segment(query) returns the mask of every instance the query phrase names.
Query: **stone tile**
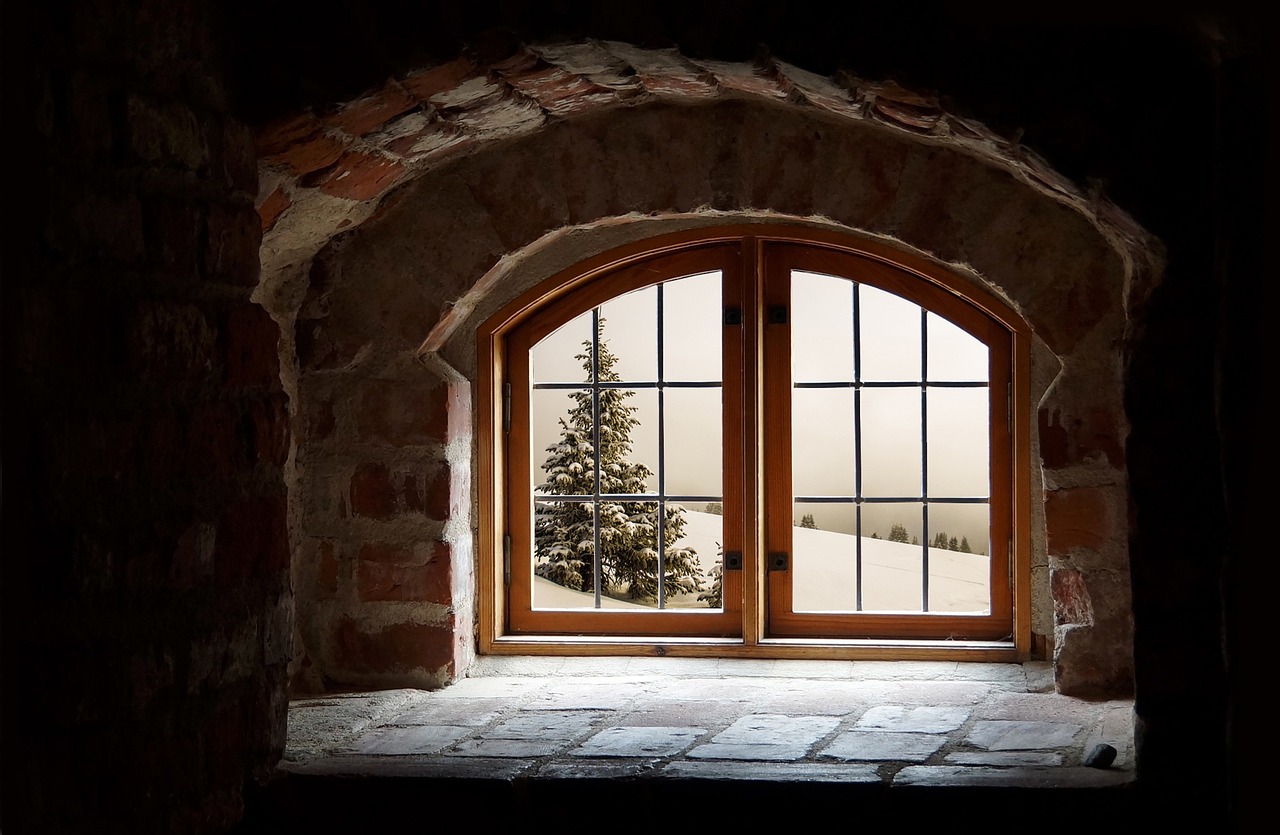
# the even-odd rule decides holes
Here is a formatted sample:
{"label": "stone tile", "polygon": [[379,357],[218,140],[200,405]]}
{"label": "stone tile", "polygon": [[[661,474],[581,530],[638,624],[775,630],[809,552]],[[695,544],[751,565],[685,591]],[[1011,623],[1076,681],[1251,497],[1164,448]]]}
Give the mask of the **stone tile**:
{"label": "stone tile", "polygon": [[674,756],[685,749],[705,733],[705,729],[685,727],[617,727],[606,729],[587,740],[570,754],[577,757],[633,757]]}
{"label": "stone tile", "polygon": [[526,709],[560,709],[564,710],[591,709],[618,710],[629,706],[646,693],[646,680],[639,678],[614,678],[610,677],[552,683],[525,704]]}
{"label": "stone tile", "polygon": [[538,676],[553,677],[559,674],[570,659],[552,656],[509,656],[483,655],[475,658],[468,672],[469,678],[492,677],[521,677]]}
{"label": "stone tile", "polygon": [[1057,753],[1037,751],[993,752],[956,752],[948,754],[943,758],[946,763],[957,765],[980,765],[1006,767],[1015,766],[1058,766],[1062,764],[1063,756]]}
{"label": "stone tile", "polygon": [[892,732],[849,731],[840,735],[818,753],[820,757],[839,759],[847,761],[893,761],[924,762],[946,743],[946,737],[941,735]]}
{"label": "stone tile", "polygon": [[875,730],[895,732],[928,733],[944,733],[957,729],[968,719],[969,709],[953,706],[923,706],[915,707],[900,705],[878,705],[867,710],[854,726],[858,730]]}
{"label": "stone tile", "polygon": [[652,691],[653,698],[677,700],[683,702],[700,701],[749,702],[760,694],[761,687],[760,682],[747,678],[724,679],[718,678],[699,678],[662,681]]}
{"label": "stone tile", "polygon": [[434,693],[436,698],[440,699],[461,698],[504,698],[510,702],[519,700],[545,687],[547,680],[538,678],[506,677],[464,678]]}
{"label": "stone tile", "polygon": [[875,766],[860,764],[852,765],[803,762],[756,762],[700,760],[681,760],[668,764],[661,772],[663,777],[754,781],[787,782],[878,783],[881,779]]}
{"label": "stone tile", "polygon": [[657,701],[647,700],[632,710],[618,713],[615,724],[633,726],[695,726],[718,730],[726,727],[742,715],[743,706],[739,703],[705,702],[693,702],[683,703],[670,700]]}
{"label": "stone tile", "polygon": [[898,680],[920,681],[935,680],[950,681],[963,680],[964,676],[958,671],[960,666],[959,662],[949,661],[858,661],[853,663],[852,677],[857,680],[893,681]]}
{"label": "stone tile", "polygon": [[433,700],[394,714],[387,723],[399,726],[426,725],[453,725],[473,727],[484,725],[499,715],[502,709],[511,705],[508,700],[492,698],[454,698],[446,700]]}
{"label": "stone tile", "polygon": [[787,712],[796,714],[842,716],[861,712],[882,699],[864,684],[840,680],[800,679],[780,681],[777,685],[759,689],[751,705],[753,712],[764,713],[782,713]]}
{"label": "stone tile", "polygon": [[655,771],[660,760],[655,758],[626,760],[612,760],[608,761],[584,759],[568,761],[556,761],[545,764],[537,771],[536,779],[623,779],[643,776]]}
{"label": "stone tile", "polygon": [[280,769],[297,774],[370,778],[384,777],[461,778],[507,782],[529,769],[531,763],[517,758],[476,758],[472,759],[414,755],[393,757],[372,755],[352,755],[337,757],[326,757],[303,763],[282,763]]}
{"label": "stone tile", "polygon": [[810,746],[802,744],[727,743],[712,742],[698,746],[689,751],[687,756],[694,759],[705,759],[767,761],[792,761],[802,759],[807,753]]}
{"label": "stone tile", "polygon": [[808,747],[834,730],[838,724],[837,718],[823,716],[790,716],[771,714],[753,714],[739,719],[713,738],[712,742],[722,744],[780,745]]}
{"label": "stone tile", "polygon": [[398,755],[435,753],[455,743],[473,729],[454,726],[412,726],[408,727],[387,727],[371,730],[359,737],[350,747],[359,754]]}
{"label": "stone tile", "polygon": [[857,662],[845,661],[798,659],[781,659],[775,662],[775,675],[797,680],[814,679],[827,681],[834,680],[853,680]]}
{"label": "stone tile", "polygon": [[532,711],[522,713],[510,719],[502,721],[484,732],[482,736],[488,739],[543,739],[565,741],[573,740],[590,731],[607,713],[595,711]]}
{"label": "stone tile", "polygon": [[451,749],[444,752],[445,757],[481,757],[531,759],[552,756],[560,752],[567,745],[563,739],[506,739],[484,738],[464,740]]}
{"label": "stone tile", "polygon": [[946,766],[908,766],[897,773],[893,780],[893,785],[916,786],[986,786],[1028,788],[1098,788],[1125,784],[1133,779],[1130,773],[1082,767],[1039,767],[1017,768]]}
{"label": "stone tile", "polygon": [[970,744],[990,750],[1019,750],[1057,748],[1064,747],[1072,744],[1076,736],[1082,729],[1080,725],[1073,723],[1044,721],[994,720],[983,720],[975,723],[966,740]]}

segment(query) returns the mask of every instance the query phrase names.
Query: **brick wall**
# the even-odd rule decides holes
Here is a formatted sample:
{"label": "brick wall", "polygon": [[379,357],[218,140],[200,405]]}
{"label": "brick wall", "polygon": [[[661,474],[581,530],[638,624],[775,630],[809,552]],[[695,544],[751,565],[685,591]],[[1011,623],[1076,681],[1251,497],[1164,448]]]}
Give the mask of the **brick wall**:
{"label": "brick wall", "polygon": [[259,225],[254,205],[257,171],[252,133],[227,114],[205,4],[181,2],[128,7],[79,3],[5,21],[42,37],[13,78],[36,118],[6,120],[24,150],[13,171],[31,197],[5,246],[4,740],[6,832],[222,832],[242,816],[245,786],[264,779],[282,750],[292,623],[283,467],[290,447],[289,414],[279,375],[278,326],[250,297],[258,282]]}

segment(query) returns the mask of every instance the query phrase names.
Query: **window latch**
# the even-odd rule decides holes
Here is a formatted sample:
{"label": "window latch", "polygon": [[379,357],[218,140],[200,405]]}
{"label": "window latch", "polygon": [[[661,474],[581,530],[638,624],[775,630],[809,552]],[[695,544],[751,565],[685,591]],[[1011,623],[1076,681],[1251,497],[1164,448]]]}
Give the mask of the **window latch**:
{"label": "window latch", "polygon": [[504,585],[509,588],[511,577],[511,538],[509,534],[503,536],[503,557]]}
{"label": "window latch", "polygon": [[511,426],[512,396],[512,389],[510,383],[505,383],[503,389],[503,420],[504,434],[509,434]]}

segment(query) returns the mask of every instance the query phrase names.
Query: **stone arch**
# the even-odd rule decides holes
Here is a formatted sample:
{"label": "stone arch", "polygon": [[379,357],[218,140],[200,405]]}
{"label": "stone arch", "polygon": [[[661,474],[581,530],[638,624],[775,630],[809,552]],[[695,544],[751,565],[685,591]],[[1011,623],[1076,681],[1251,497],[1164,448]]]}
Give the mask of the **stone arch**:
{"label": "stone arch", "polygon": [[297,430],[289,477],[299,631],[313,683],[438,685],[461,673],[470,658],[475,593],[471,541],[471,382],[475,376],[474,329],[484,316],[555,271],[620,244],[666,231],[733,222],[791,222],[876,238],[940,263],[1005,298],[1034,329],[1037,418],[1032,450],[1043,462],[1034,571],[1042,590],[1032,629],[1053,646],[1059,690],[1074,693],[1127,692],[1132,670],[1121,361],[1129,311],[1160,276],[1156,244],[1114,207],[1080,192],[1023,150],[891,83],[823,79],[766,58],[755,65],[696,64],[673,52],[640,50],[616,43],[531,48],[500,64],[481,68],[466,59],[411,75],[326,115],[302,114],[263,132],[261,212],[264,225],[262,299],[287,333],[282,348]]}

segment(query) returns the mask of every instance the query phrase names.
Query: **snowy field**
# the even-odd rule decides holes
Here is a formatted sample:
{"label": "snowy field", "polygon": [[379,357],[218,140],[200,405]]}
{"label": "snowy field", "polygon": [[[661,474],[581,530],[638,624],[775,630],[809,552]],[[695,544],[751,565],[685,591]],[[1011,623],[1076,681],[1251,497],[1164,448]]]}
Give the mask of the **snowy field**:
{"label": "snowy field", "polygon": [[[795,610],[802,612],[844,612],[856,610],[856,537],[848,534],[795,527],[792,566]],[[920,546],[862,537],[863,611],[905,612],[920,611],[922,550]],[[986,612],[988,604],[988,556],[930,549],[930,609],[934,612]],[[686,510],[686,537],[682,544],[695,548],[704,572],[716,562],[723,520],[719,515]],[[540,577],[534,577],[535,608],[591,608],[593,595],[564,588]],[[652,609],[646,605],[603,597],[602,608]],[[683,595],[669,601],[671,608],[705,607],[694,595]]]}

